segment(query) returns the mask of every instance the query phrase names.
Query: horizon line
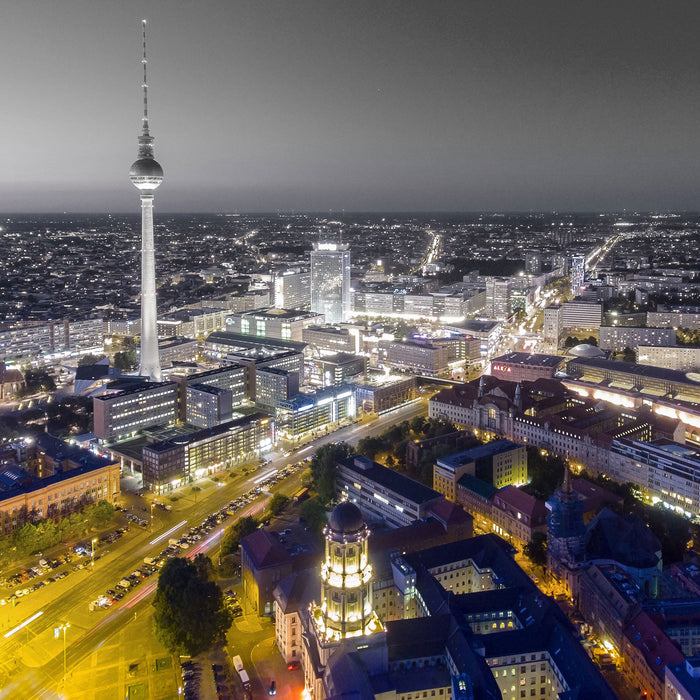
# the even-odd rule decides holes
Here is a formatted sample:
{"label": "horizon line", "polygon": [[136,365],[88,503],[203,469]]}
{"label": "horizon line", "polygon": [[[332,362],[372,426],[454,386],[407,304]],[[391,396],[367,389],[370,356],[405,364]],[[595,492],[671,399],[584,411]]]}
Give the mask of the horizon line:
{"label": "horizon line", "polygon": [[[368,209],[346,210],[342,209],[314,210],[279,209],[271,210],[226,211],[222,210],[198,211],[160,211],[156,216],[191,215],[224,216],[228,217],[247,216],[336,216],[359,215],[490,215],[582,215],[615,216],[673,215],[700,214],[700,209],[597,210],[593,209],[528,209],[494,209],[452,210],[448,209],[394,210]],[[140,212],[127,211],[48,211],[12,211],[0,212],[0,217],[26,216],[140,216]]]}

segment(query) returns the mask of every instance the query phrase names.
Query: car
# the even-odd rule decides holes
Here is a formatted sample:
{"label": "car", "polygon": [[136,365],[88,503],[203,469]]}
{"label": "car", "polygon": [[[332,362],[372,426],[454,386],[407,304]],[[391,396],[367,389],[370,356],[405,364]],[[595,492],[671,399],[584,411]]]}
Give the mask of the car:
{"label": "car", "polygon": [[287,664],[287,669],[290,671],[296,670],[300,668],[300,664],[299,661],[294,660],[296,661],[292,661]]}
{"label": "car", "polygon": [[269,687],[268,692],[268,696],[272,696],[276,695],[276,684],[275,680],[272,680]]}

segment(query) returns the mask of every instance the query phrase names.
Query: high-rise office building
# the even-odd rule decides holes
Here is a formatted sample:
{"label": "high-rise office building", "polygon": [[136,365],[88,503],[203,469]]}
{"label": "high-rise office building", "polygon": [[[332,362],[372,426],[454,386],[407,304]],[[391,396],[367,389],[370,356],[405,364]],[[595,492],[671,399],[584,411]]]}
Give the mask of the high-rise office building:
{"label": "high-rise office building", "polygon": [[542,265],[542,254],[538,251],[530,251],[525,253],[525,272],[528,274],[540,274]]}
{"label": "high-rise office building", "polygon": [[571,290],[573,294],[578,294],[580,288],[583,284],[585,279],[585,255],[575,255],[571,257]]}
{"label": "high-rise office building", "polygon": [[327,324],[340,323],[348,320],[350,316],[351,305],[350,286],[350,253],[348,244],[326,243],[316,243],[311,254],[311,308],[313,312],[324,314]]}
{"label": "high-rise office building", "polygon": [[296,270],[288,270],[286,272],[276,275],[273,282],[274,296],[274,306],[278,308],[295,309],[308,309],[311,297],[310,286],[310,273],[307,271],[303,272]]}
{"label": "high-rise office building", "polygon": [[510,305],[512,285],[511,279],[507,277],[489,277],[486,281],[486,315],[490,318],[501,321],[510,317],[511,313],[511,309]]}
{"label": "high-rise office building", "polygon": [[130,171],[130,180],[141,193],[142,225],[141,317],[140,374],[146,376],[152,381],[157,382],[161,381],[161,372],[158,348],[155,270],[155,255],[153,225],[153,207],[154,191],[163,180],[163,170],[159,163],[154,159],[153,138],[149,133],[146,43],[146,21],[143,19],[143,105],[142,132],[139,138],[138,158],[132,165]]}

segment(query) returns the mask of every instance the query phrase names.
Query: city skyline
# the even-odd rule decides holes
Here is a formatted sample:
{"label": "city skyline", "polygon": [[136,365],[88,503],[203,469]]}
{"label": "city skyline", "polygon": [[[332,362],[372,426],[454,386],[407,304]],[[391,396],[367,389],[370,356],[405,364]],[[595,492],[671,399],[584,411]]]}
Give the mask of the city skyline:
{"label": "city skyline", "polygon": [[21,4],[9,9],[0,34],[4,55],[5,129],[4,174],[0,179],[1,212],[131,211],[131,191],[123,179],[123,154],[130,146],[138,101],[133,60],[140,18],[151,19],[152,73],[158,104],[152,116],[159,138],[159,151],[168,164],[169,186],[159,199],[159,211],[411,211],[697,209],[696,184],[700,179],[695,119],[700,110],[700,51],[692,35],[700,10],[692,3],[587,3],[584,7],[543,1],[535,5],[442,3],[437,9],[427,3],[357,3],[347,6],[314,3],[174,6],[163,2],[86,7],[74,0],[59,6],[42,1],[30,12]]}

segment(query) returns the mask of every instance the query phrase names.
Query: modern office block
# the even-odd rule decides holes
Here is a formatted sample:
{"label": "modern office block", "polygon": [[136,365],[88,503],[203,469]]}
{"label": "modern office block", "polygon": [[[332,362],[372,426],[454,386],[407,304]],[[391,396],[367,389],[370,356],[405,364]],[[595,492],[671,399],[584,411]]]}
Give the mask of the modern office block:
{"label": "modern office block", "polygon": [[311,310],[315,313],[324,315],[327,323],[334,324],[349,320],[351,299],[350,292],[350,252],[348,244],[328,243],[316,243],[311,253]]}

